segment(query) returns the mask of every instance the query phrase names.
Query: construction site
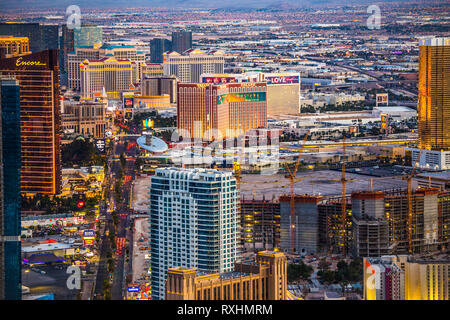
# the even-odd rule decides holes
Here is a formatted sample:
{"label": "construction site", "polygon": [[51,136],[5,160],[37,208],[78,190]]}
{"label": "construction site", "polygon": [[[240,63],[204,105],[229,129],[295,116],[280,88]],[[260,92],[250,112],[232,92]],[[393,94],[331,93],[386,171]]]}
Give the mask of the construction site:
{"label": "construction site", "polygon": [[[425,254],[433,252],[446,252],[450,244],[450,239],[447,231],[450,221],[450,192],[427,186],[413,188],[412,180],[415,175],[416,163],[407,174],[388,176],[372,176],[346,172],[345,139],[342,143],[342,153],[341,170],[329,170],[301,172],[297,174],[303,149],[299,148],[299,154],[295,163],[284,167],[286,174],[274,174],[270,179],[265,175],[241,174],[239,164],[235,164],[234,170],[240,186],[242,209],[242,241],[244,250],[254,250],[258,248],[278,247],[287,253],[296,254],[321,254],[338,253],[344,256],[376,257],[388,254]],[[308,134],[304,138],[305,143]]]}

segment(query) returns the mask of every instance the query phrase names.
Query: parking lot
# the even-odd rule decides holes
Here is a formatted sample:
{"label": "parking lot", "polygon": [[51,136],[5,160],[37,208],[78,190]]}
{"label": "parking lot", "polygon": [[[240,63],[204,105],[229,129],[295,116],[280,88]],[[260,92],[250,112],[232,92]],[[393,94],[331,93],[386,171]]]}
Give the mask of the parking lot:
{"label": "parking lot", "polygon": [[45,265],[34,267],[22,267],[22,284],[30,289],[30,295],[37,295],[50,293],[54,293],[55,297],[55,300],[75,300],[79,290],[75,289],[70,290],[67,286],[67,280],[70,275],[66,273],[68,264],[61,264]]}
{"label": "parking lot", "polygon": [[[316,171],[301,172],[297,174],[297,182],[295,184],[295,194],[310,194],[327,196],[340,195],[342,186],[340,181],[342,174],[340,171],[328,170]],[[260,198],[263,194],[267,200],[290,192],[290,180],[281,174],[271,175],[247,174],[243,174],[241,180],[241,195],[247,198],[252,198],[254,193],[256,198]],[[359,191],[370,190],[370,182],[373,178],[373,190],[389,190],[401,188],[406,188],[406,182],[395,176],[375,177],[352,173],[346,173],[347,185],[347,194]]]}

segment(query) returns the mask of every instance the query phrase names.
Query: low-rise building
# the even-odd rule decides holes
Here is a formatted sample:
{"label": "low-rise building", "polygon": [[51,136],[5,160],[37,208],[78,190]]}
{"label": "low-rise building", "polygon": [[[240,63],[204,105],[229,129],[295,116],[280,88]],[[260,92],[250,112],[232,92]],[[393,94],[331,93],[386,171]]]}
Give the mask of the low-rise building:
{"label": "low-rise building", "polygon": [[234,272],[205,274],[197,272],[195,268],[189,268],[181,267],[169,268],[167,276],[165,298],[167,300],[286,300],[287,282],[287,260],[283,252],[262,251],[258,253],[254,262],[249,262],[235,263]]}
{"label": "low-rise building", "polygon": [[106,108],[105,104],[100,102],[80,103],[71,103],[65,102],[63,112],[61,116],[63,132],[91,136],[95,138],[105,138],[105,130],[107,126],[106,113]]}

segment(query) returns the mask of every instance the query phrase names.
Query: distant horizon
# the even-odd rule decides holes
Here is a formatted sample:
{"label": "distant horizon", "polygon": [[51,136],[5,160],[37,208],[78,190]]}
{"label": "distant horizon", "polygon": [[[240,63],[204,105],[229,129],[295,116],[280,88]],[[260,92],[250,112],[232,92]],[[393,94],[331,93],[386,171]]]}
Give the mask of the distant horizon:
{"label": "distant horizon", "polygon": [[61,10],[71,5],[77,5],[81,8],[96,9],[107,9],[122,8],[127,9],[138,8],[171,9],[222,9],[239,10],[246,9],[250,10],[267,9],[277,9],[282,10],[299,9],[316,8],[320,7],[349,6],[359,7],[367,4],[394,3],[423,3],[427,5],[439,3],[446,4],[447,0],[438,0],[432,1],[420,0],[416,1],[404,0],[387,0],[383,1],[361,0],[262,0],[247,0],[243,1],[229,0],[148,0],[136,0],[131,3],[125,0],[80,0],[76,1],[72,0],[32,0],[14,1],[0,0],[0,9],[4,10],[39,9],[54,9]]}

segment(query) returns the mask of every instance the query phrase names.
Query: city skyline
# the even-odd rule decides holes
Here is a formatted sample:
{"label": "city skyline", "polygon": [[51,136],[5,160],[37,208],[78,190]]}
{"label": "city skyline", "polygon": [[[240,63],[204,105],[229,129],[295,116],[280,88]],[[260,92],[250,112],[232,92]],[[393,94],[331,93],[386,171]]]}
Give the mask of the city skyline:
{"label": "city skyline", "polygon": [[[386,1],[377,3],[311,0],[191,1],[80,1],[76,3],[40,1],[0,2],[0,71],[0,300],[80,300],[147,301],[157,310],[165,299],[175,303],[164,307],[166,316],[279,315],[280,310],[303,307],[311,300],[357,300],[363,306],[366,300],[449,300],[450,261],[450,36],[449,3],[442,1]],[[290,300],[282,309],[279,300]]]}

